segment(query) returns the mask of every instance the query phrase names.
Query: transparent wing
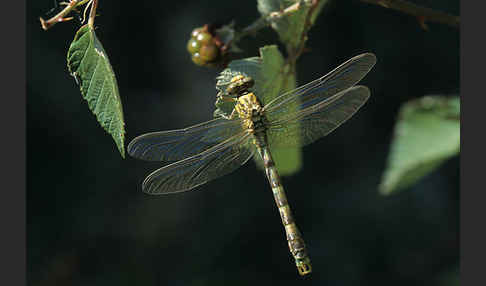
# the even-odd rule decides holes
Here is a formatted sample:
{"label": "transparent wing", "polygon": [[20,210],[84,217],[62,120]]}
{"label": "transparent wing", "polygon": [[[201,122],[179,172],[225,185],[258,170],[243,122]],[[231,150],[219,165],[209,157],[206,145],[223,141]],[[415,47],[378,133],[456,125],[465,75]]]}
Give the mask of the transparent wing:
{"label": "transparent wing", "polygon": [[249,160],[253,155],[255,151],[255,146],[250,140],[253,136],[247,132],[242,132],[201,153],[196,155],[160,168],[149,175],[144,181],[142,186],[144,192],[151,194],[165,194],[181,192],[190,190],[209,181],[225,175],[231,173]]}
{"label": "transparent wing", "polygon": [[278,120],[268,123],[267,130],[267,139],[271,148],[280,147],[303,146],[311,143],[320,138],[325,136],[338,127],[348,119],[366,102],[370,95],[369,89],[364,86],[355,86],[332,96],[317,104],[295,112],[282,117]]}
{"label": "transparent wing", "polygon": [[376,58],[374,54],[370,53],[365,53],[354,57],[339,66],[329,73],[322,77],[309,83],[281,95],[270,102],[264,108],[268,119],[272,120],[296,110],[302,110],[308,107],[315,105],[324,100],[334,95],[355,85],[369,72],[376,62]]}
{"label": "transparent wing", "polygon": [[128,146],[128,153],[135,158],[151,161],[177,161],[197,154],[209,149],[214,146],[239,133],[242,131],[241,123],[239,119],[233,120],[220,118],[209,121],[183,129],[178,130],[155,132],[145,134],[137,137],[130,142]]}

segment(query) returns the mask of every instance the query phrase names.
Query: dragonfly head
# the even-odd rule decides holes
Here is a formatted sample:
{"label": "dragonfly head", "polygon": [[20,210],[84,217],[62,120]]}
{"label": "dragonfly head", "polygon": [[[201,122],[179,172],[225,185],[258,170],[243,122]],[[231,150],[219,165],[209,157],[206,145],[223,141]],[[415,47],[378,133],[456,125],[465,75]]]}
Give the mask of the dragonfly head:
{"label": "dragonfly head", "polygon": [[254,83],[254,80],[250,77],[245,76],[241,75],[237,75],[232,78],[230,83],[226,89],[226,92],[230,95],[234,95],[238,96],[244,93],[248,92],[249,88],[253,87]]}
{"label": "dragonfly head", "polygon": [[307,257],[302,258],[298,258],[295,260],[298,271],[301,276],[307,275],[308,274],[312,272],[312,268],[309,257],[305,256]]}

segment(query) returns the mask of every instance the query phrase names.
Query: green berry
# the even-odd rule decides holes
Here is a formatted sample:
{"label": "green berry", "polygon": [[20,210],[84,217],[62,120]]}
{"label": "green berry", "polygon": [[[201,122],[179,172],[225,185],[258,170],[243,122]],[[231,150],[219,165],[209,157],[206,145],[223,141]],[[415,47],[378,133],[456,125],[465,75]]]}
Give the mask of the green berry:
{"label": "green berry", "polygon": [[198,52],[201,46],[200,42],[193,38],[192,38],[188,41],[187,46],[187,50],[190,54],[194,54],[194,53]]}
{"label": "green berry", "polygon": [[212,38],[211,34],[207,33],[199,33],[195,39],[203,45],[210,43],[210,42],[212,39]]}
{"label": "green berry", "polygon": [[196,38],[198,35],[199,34],[202,32],[202,28],[198,28],[194,29],[191,33],[191,37],[193,38]]}
{"label": "green berry", "polygon": [[192,55],[192,60],[196,65],[200,65],[201,66],[205,64],[207,62],[205,61],[201,58],[199,53],[197,52]]}
{"label": "green berry", "polygon": [[207,62],[209,62],[213,61],[217,58],[219,53],[219,49],[215,46],[217,45],[203,45],[202,47],[201,45],[199,52],[201,59]]}

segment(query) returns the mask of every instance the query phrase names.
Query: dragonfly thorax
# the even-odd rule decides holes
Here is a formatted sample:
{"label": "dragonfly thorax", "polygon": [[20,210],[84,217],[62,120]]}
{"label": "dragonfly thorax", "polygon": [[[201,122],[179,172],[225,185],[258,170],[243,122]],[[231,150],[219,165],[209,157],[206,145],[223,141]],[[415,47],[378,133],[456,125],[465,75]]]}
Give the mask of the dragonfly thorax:
{"label": "dragonfly thorax", "polygon": [[264,125],[263,123],[264,117],[262,113],[262,107],[254,93],[248,93],[243,95],[238,98],[237,103],[235,107],[235,110],[238,114],[241,119],[243,119],[243,127],[251,132],[258,132],[263,130]]}

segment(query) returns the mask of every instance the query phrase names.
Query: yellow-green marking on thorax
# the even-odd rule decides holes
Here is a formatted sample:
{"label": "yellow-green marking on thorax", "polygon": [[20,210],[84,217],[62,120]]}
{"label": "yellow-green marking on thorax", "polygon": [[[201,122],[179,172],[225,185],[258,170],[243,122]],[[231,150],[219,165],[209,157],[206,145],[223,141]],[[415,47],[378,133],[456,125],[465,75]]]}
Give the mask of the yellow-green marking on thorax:
{"label": "yellow-green marking on thorax", "polygon": [[261,119],[261,114],[262,108],[257,98],[254,93],[248,93],[241,96],[237,99],[237,103],[235,107],[235,110],[241,119],[243,119],[243,127],[253,133],[255,130],[256,125]]}

